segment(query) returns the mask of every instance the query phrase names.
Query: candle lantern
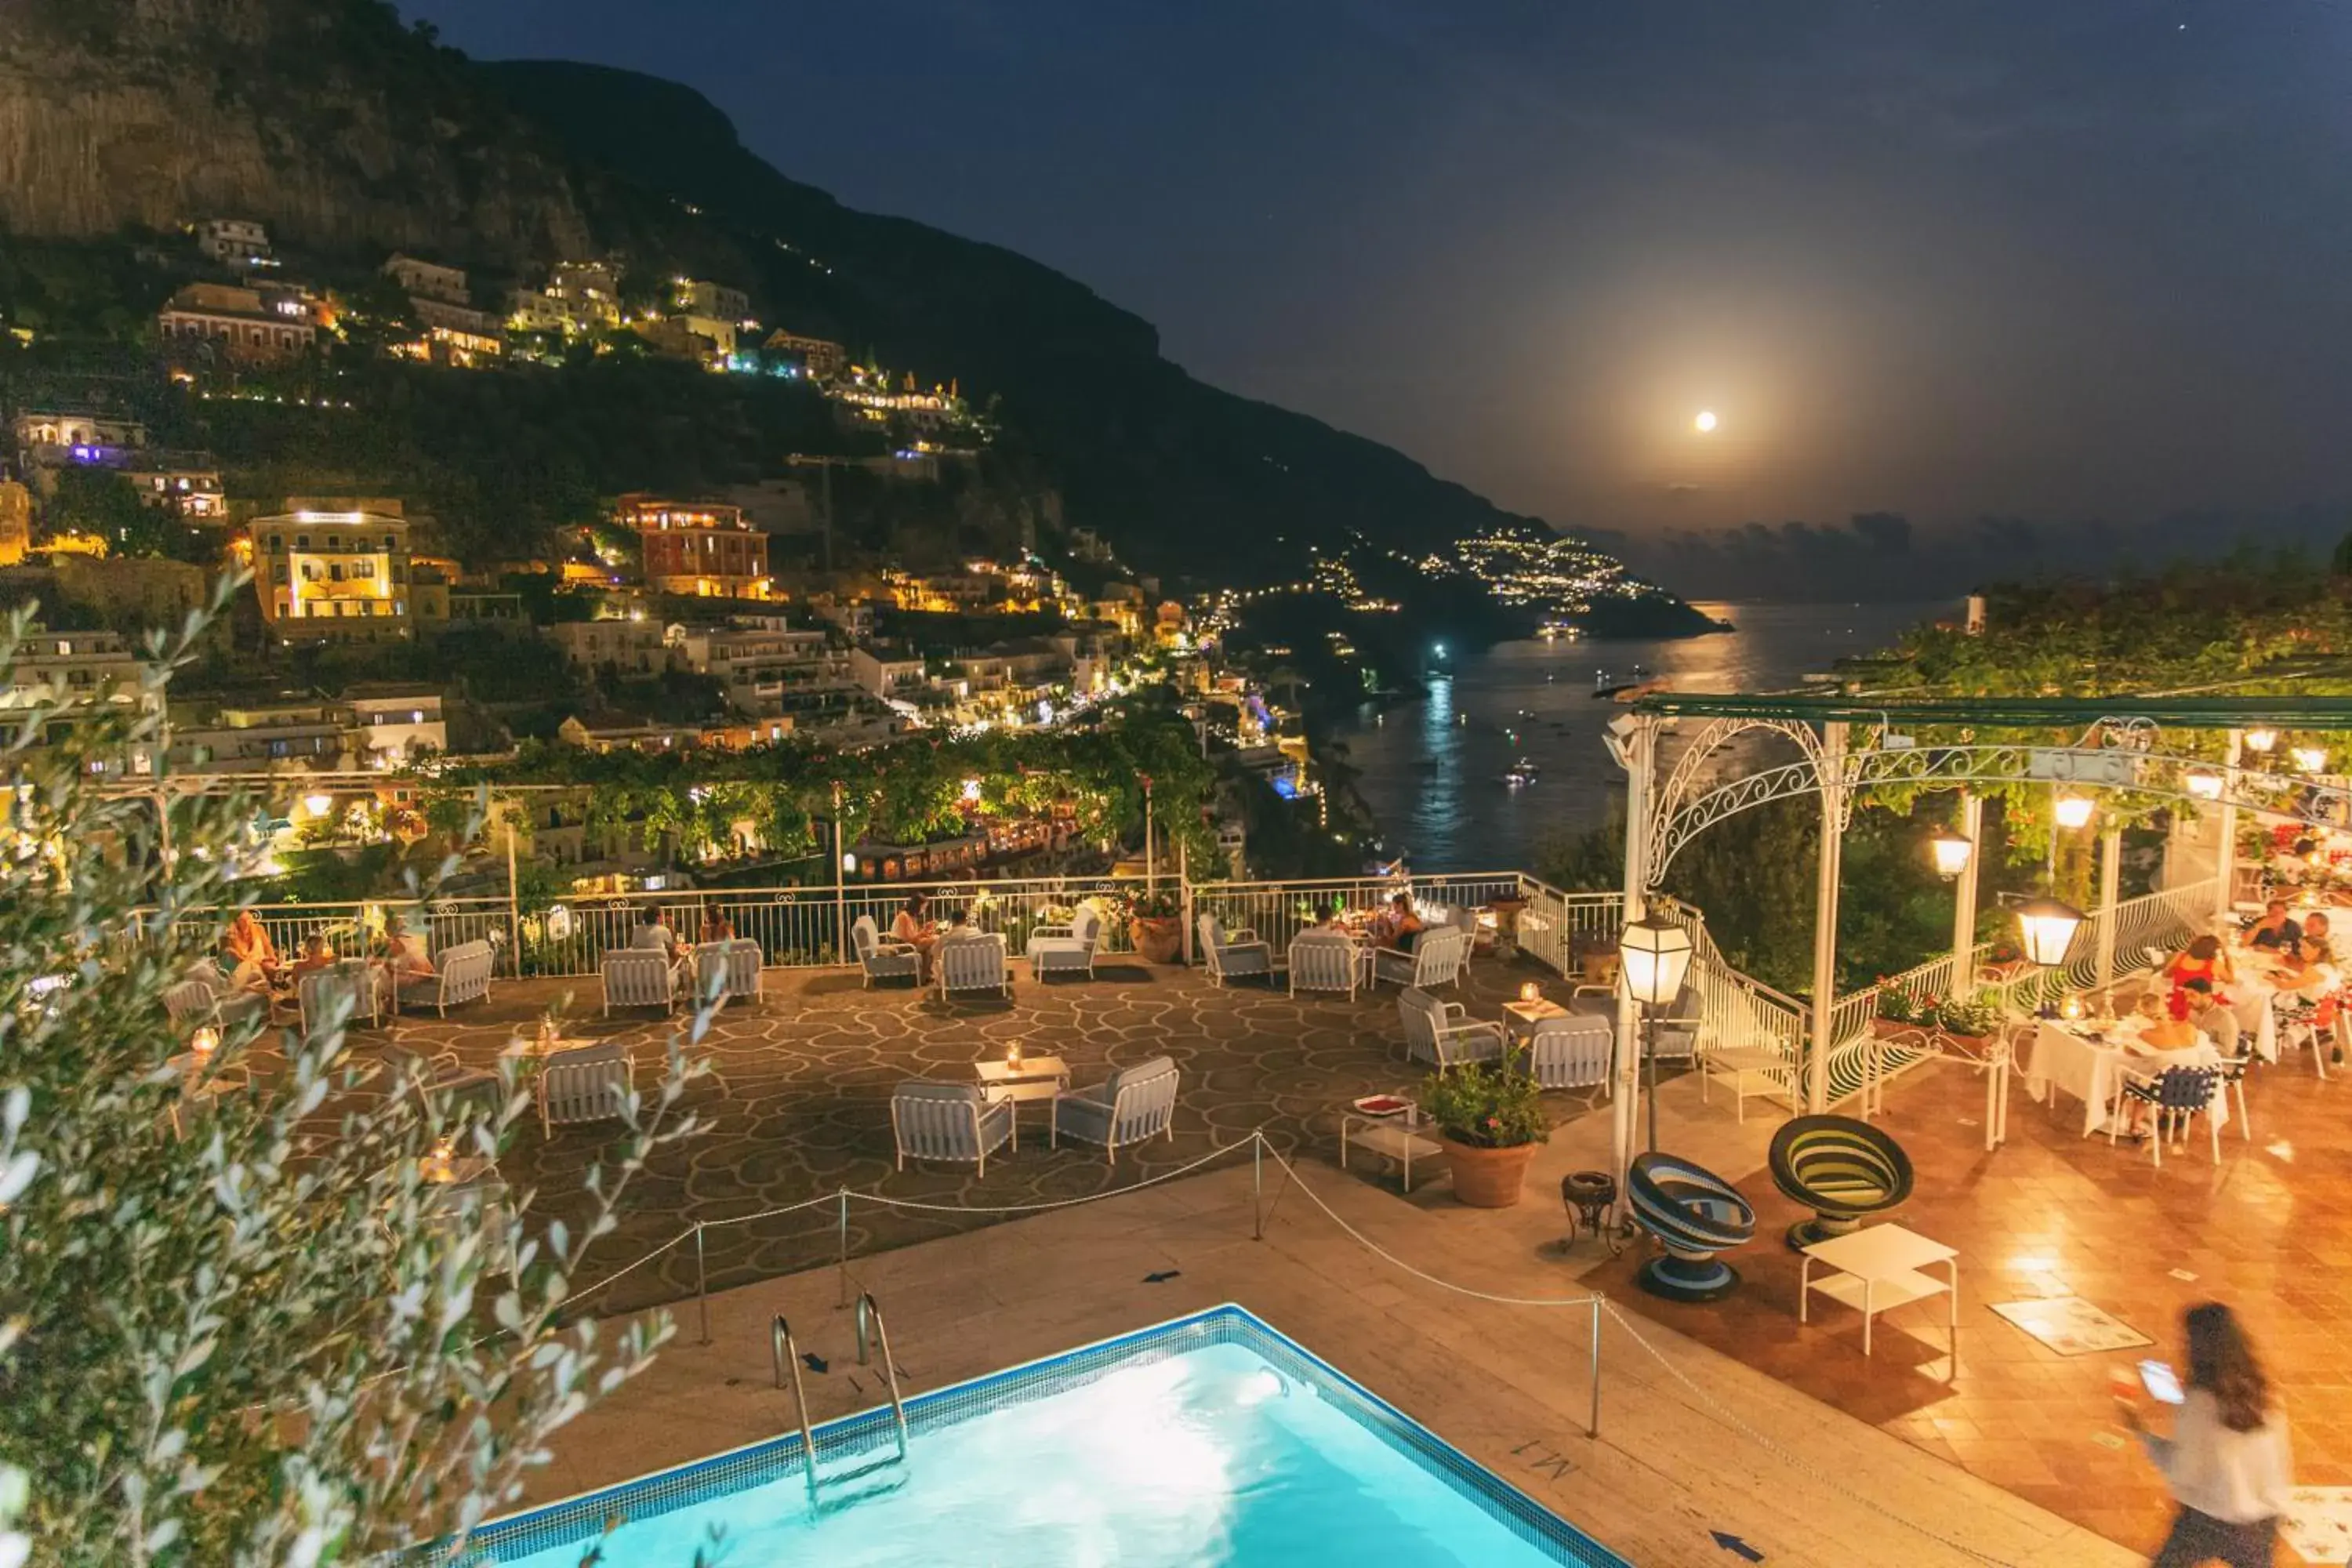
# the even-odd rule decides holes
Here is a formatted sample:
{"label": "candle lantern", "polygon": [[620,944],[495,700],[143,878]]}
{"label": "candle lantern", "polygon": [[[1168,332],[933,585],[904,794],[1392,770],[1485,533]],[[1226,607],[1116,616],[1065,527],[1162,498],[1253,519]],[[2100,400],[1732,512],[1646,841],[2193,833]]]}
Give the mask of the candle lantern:
{"label": "candle lantern", "polygon": [[207,1061],[220,1043],[220,1034],[216,1027],[207,1025],[195,1029],[191,1038],[191,1049],[199,1064]]}
{"label": "candle lantern", "polygon": [[1524,1003],[1534,1003],[1539,999],[1540,990],[1538,984],[1532,981],[1523,983],[1520,988],[1519,998]]}

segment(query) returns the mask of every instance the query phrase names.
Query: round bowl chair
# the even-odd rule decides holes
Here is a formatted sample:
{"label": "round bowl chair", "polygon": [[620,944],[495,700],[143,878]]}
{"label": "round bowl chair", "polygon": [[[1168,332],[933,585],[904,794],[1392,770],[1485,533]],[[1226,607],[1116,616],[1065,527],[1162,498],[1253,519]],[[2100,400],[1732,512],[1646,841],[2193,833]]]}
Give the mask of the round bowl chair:
{"label": "round bowl chair", "polygon": [[1666,1254],[1644,1263],[1636,1279],[1643,1289],[1670,1300],[1702,1301],[1717,1300],[1729,1293],[1738,1283],[1738,1272],[1716,1256],[1719,1251],[1746,1243],[1753,1237],[1755,1218],[1752,1208],[1728,1183],[1696,1164],[1660,1152],[1637,1155],[1627,1171],[1626,1198],[1637,1223],[1657,1239]]}
{"label": "round bowl chair", "polygon": [[1814,1211],[1813,1217],[1794,1224],[1785,1235],[1792,1250],[1854,1231],[1865,1216],[1889,1212],[1902,1205],[1913,1192],[1914,1172],[1906,1154],[1891,1137],[1868,1123],[1844,1116],[1823,1114],[1795,1117],[1780,1127],[1770,1144],[1767,1166],[1780,1193]]}

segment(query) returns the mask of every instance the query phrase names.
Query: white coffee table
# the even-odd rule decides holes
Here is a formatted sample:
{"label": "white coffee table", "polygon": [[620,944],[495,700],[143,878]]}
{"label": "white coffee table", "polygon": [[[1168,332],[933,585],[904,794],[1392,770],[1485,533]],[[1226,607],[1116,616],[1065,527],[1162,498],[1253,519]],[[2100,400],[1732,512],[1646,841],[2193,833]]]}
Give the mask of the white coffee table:
{"label": "white coffee table", "polygon": [[1049,1057],[1027,1057],[1016,1065],[999,1058],[975,1063],[976,1073],[982,1085],[1000,1098],[1020,1102],[1051,1100],[1068,1087],[1068,1069],[1062,1058]]}
{"label": "white coffee table", "polygon": [[1776,1050],[1761,1047],[1732,1047],[1707,1051],[1702,1058],[1702,1098],[1705,1102],[1708,1083],[1718,1079],[1728,1079],[1735,1094],[1738,1121],[1744,1125],[1744,1100],[1752,1095],[1779,1094],[1793,1114],[1799,1111],[1794,1090],[1795,1067],[1789,1058]]}
{"label": "white coffee table", "polygon": [[[1802,1247],[1801,1268],[1800,1321],[1805,1322],[1811,1292],[1817,1290],[1862,1311],[1864,1319],[1864,1354],[1871,1354],[1873,1320],[1879,1312],[1944,1291],[1951,1298],[1948,1326],[1953,1334],[1956,1354],[1958,1317],[1957,1251],[1892,1224],[1882,1224]],[[1811,1269],[1817,1262],[1836,1272],[1817,1280],[1811,1277]],[[1946,1267],[1947,1278],[1939,1279],[1921,1270],[1939,1263]]]}
{"label": "white coffee table", "polygon": [[1412,1163],[1416,1156],[1426,1159],[1442,1155],[1444,1147],[1425,1134],[1417,1106],[1412,1106],[1391,1116],[1375,1116],[1350,1109],[1342,1112],[1340,1119],[1341,1166],[1345,1170],[1351,1143],[1400,1163],[1402,1192],[1410,1194]]}

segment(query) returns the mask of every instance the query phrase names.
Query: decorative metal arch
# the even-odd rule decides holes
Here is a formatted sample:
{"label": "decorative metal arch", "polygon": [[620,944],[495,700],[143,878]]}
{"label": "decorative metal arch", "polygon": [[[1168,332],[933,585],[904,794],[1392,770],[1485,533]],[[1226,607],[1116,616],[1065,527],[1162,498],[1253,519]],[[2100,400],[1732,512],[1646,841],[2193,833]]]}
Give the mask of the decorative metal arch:
{"label": "decorative metal arch", "polygon": [[[1759,731],[1776,734],[1793,742],[1804,754],[1804,761],[1769,773],[1790,772],[1811,780],[1810,788],[1818,789],[1823,781],[1820,773],[1828,760],[1821,739],[1810,724],[1795,720],[1733,717],[1711,720],[1683,750],[1660,787],[1654,794],[1644,831],[1649,851],[1649,884],[1656,887],[1665,860],[1688,839],[1688,833],[1674,838],[1675,825],[1694,803],[1721,792],[1703,790],[1703,776],[1712,760],[1743,735]],[[1768,776],[1749,773],[1748,779]]]}
{"label": "decorative metal arch", "polygon": [[[2234,806],[2316,826],[2352,828],[2352,799],[2339,789],[2256,768],[2222,766],[2205,759],[2155,750],[2153,736],[2131,725],[2126,743],[2102,746],[2035,746],[2017,742],[1866,750],[1848,753],[1842,773],[1847,811],[1855,795],[1875,786],[1906,784],[1948,788],[1982,783],[2077,784],[2206,805]],[[1818,742],[1805,760],[1750,773],[1685,799],[1669,795],[1654,814],[1646,875],[1654,886],[1679,850],[1708,826],[1752,807],[1819,791],[1825,784]],[[2191,773],[2216,777],[2219,793],[2203,795],[2188,787]],[[1717,724],[1755,727],[1746,721],[1717,721]]]}

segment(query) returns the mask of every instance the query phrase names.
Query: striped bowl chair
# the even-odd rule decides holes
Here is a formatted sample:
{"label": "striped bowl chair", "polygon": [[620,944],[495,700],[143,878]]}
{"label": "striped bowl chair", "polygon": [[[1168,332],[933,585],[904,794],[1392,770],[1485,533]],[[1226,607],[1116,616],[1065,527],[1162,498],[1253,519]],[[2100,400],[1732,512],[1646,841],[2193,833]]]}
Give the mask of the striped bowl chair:
{"label": "striped bowl chair", "polygon": [[1793,1117],[1776,1131],[1769,1151],[1768,1168],[1780,1193],[1814,1211],[1813,1217],[1795,1224],[1787,1232],[1787,1244],[1794,1250],[1855,1230],[1864,1217],[1892,1211],[1907,1200],[1914,1187],[1914,1171],[1906,1154],[1890,1136],[1868,1123],[1844,1116],[1825,1114]]}
{"label": "striped bowl chair", "polygon": [[1693,1163],[1661,1152],[1638,1155],[1628,1167],[1625,1196],[1637,1223],[1658,1241],[1666,1254],[1644,1263],[1636,1280],[1644,1290],[1669,1300],[1708,1302],[1728,1294],[1739,1282],[1738,1271],[1717,1257],[1720,1251],[1745,1244],[1754,1237],[1754,1210],[1728,1182]]}

